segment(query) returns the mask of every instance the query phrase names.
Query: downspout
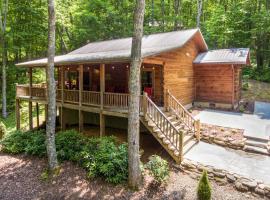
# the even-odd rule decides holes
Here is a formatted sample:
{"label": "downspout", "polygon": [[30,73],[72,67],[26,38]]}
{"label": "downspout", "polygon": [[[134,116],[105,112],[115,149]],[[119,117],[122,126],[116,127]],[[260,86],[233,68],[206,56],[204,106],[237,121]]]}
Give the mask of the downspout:
{"label": "downspout", "polygon": [[234,111],[234,106],[235,92],[235,79],[234,75],[235,77],[234,72],[234,65],[231,65],[232,69],[232,108]]}

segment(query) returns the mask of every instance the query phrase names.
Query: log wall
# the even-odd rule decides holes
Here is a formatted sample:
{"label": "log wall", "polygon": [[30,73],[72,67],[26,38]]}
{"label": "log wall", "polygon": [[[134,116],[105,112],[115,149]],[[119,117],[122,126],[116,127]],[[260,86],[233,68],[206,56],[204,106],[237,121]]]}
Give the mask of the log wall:
{"label": "log wall", "polygon": [[[178,49],[151,57],[144,59],[144,62],[163,63],[164,67],[163,72],[164,76],[163,77],[163,86],[164,94],[166,94],[167,89],[184,105],[190,104],[194,101],[195,97],[195,74],[193,65],[193,61],[201,50],[199,44],[198,39],[199,41],[199,36],[197,35],[183,46],[182,48]],[[166,98],[163,99],[166,101]]]}

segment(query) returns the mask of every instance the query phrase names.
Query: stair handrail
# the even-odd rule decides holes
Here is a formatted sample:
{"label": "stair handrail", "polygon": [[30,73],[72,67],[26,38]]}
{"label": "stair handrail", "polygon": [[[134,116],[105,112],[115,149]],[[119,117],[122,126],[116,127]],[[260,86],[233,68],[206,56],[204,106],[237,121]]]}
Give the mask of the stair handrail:
{"label": "stair handrail", "polygon": [[169,99],[172,99],[177,105],[178,106],[182,109],[187,116],[189,116],[192,121],[192,127],[190,127],[190,125],[184,121],[182,122],[190,129],[194,129],[195,135],[198,141],[199,139],[200,141],[200,121],[199,119],[195,119],[187,109],[178,101],[174,95],[173,96],[169,90],[166,92],[168,93],[167,100],[167,104],[170,110],[171,108],[175,113],[177,115],[181,118],[174,107]]}
{"label": "stair handrail", "polygon": [[[176,128],[176,127],[161,110],[147,95],[148,94],[144,93],[143,98],[143,112],[145,117],[150,117],[151,119],[155,124],[161,131],[165,131],[162,129],[165,127],[161,127],[159,123],[153,119],[155,117],[149,115],[149,111],[147,111],[151,108],[148,105],[148,103],[162,116],[173,130],[173,132],[177,133],[178,136],[179,134],[179,138],[177,138],[175,142],[179,144],[175,144],[174,141],[171,141],[171,145],[174,145],[177,150],[179,151],[179,156],[181,161],[183,158],[183,143],[184,133]],[[173,135],[172,138],[165,137],[170,140],[173,139],[173,140],[175,139]],[[167,136],[165,132],[164,134],[166,136]]]}

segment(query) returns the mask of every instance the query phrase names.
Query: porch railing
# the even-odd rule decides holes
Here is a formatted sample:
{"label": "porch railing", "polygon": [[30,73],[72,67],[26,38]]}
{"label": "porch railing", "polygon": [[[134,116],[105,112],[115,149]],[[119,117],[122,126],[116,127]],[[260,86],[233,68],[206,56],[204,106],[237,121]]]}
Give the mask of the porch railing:
{"label": "porch railing", "polygon": [[100,92],[90,91],[83,91],[82,94],[82,104],[87,105],[100,105]]}
{"label": "porch railing", "polygon": [[[112,93],[106,92],[104,93],[103,94],[103,106],[111,108],[128,109],[129,99],[129,94],[125,93]],[[62,89],[56,89],[56,100],[59,102],[63,101],[65,103],[79,104],[80,100],[80,91],[78,90],[70,90],[64,89],[62,92]],[[82,105],[89,106],[100,106],[101,102],[101,96],[100,92],[92,91],[82,91],[81,96],[81,101]],[[31,87],[31,97],[40,98],[46,100],[46,87],[45,87],[41,85],[33,85],[33,87]],[[29,85],[17,85],[16,89],[16,93],[17,97],[30,97],[30,89]],[[141,94],[140,99],[140,111],[142,111],[142,101],[143,97]]]}

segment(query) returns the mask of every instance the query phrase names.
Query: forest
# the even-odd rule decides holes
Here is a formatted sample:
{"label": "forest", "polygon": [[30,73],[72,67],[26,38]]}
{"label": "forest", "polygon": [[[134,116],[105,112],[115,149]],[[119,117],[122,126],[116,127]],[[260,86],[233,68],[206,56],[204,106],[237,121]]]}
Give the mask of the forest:
{"label": "forest", "polygon": [[[270,0],[264,0],[155,0],[146,0],[146,5],[144,25],[144,34],[172,31],[200,27],[206,41],[210,49],[221,48],[246,47],[251,49],[252,68],[247,69],[244,73],[253,79],[266,82],[270,82]],[[0,26],[1,52],[1,79],[7,79],[7,107],[10,112],[14,106],[15,84],[17,82],[22,83],[27,81],[27,72],[23,69],[16,68],[15,64],[22,61],[31,60],[47,56],[47,37],[48,25],[47,0],[1,0]],[[56,54],[59,55],[67,53],[89,42],[119,38],[132,36],[134,1],[128,0],[56,0]],[[35,72],[34,80],[45,80],[44,75]],[[3,81],[0,83],[2,88]]]}

